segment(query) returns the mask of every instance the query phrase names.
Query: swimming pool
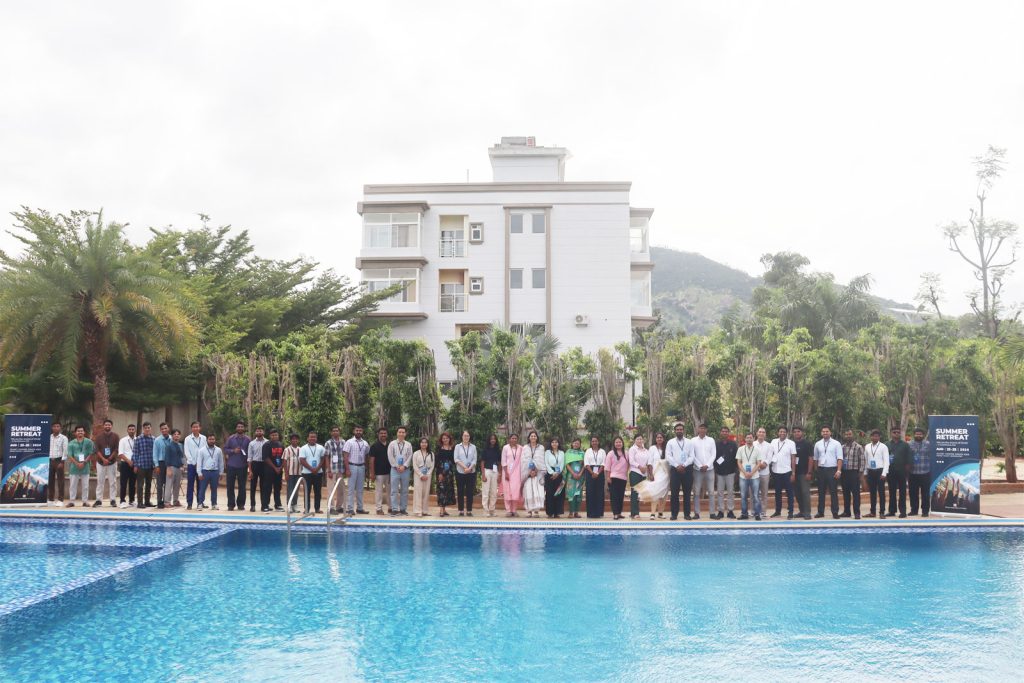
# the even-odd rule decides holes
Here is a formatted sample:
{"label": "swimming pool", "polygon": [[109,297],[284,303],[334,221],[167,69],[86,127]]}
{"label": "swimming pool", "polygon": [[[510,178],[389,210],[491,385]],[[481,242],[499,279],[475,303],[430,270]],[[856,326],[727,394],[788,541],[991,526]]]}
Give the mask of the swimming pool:
{"label": "swimming pool", "polygon": [[0,617],[0,680],[259,681],[311,677],[317,680],[714,680],[779,679],[1014,679],[1020,675],[1015,659],[1024,615],[1024,535],[1020,528],[975,530],[790,531],[658,533],[342,529],[328,535],[245,527],[158,529],[123,524],[3,522],[9,550],[56,548],[64,531],[79,539],[94,525],[97,541],[138,551],[132,561],[165,552],[106,578]]}

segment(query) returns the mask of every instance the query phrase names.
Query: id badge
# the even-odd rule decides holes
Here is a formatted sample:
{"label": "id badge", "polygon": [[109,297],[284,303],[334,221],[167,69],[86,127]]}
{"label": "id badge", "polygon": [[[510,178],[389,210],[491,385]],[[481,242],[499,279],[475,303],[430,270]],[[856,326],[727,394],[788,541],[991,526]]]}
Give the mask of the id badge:
{"label": "id badge", "polygon": [[745,466],[746,473],[747,471],[748,473],[752,471],[751,465],[750,466],[749,464]]}
{"label": "id badge", "polygon": [[104,455],[105,457],[109,457],[111,453],[111,449],[109,447],[105,447],[104,450]]}
{"label": "id badge", "polygon": [[875,460],[871,460],[870,463],[870,469],[877,469],[876,466],[876,462]]}

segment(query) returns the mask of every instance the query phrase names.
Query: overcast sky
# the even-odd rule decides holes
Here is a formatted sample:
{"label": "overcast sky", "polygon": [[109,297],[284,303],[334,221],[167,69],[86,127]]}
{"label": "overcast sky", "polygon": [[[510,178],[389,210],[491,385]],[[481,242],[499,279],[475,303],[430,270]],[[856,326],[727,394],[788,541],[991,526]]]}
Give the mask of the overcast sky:
{"label": "overcast sky", "polygon": [[[974,286],[965,265],[946,250],[938,225],[966,218],[975,188],[971,159],[990,144],[1008,148],[1009,169],[991,193],[989,215],[1024,222],[1024,2],[522,2],[50,2],[0,3],[0,207],[5,213],[26,205],[58,211],[104,208],[107,218],[131,223],[131,236],[142,240],[147,226],[195,226],[197,212],[247,230],[266,256],[310,255],[352,275],[361,226],[354,208],[365,183],[491,180],[486,149],[503,135],[526,135],[571,149],[567,180],[632,180],[632,204],[654,207],[653,243],[694,251],[755,274],[763,252],[797,249],[842,281],[869,271],[879,295],[909,302],[923,270],[945,273],[948,309],[965,311],[964,290]],[[1012,300],[1024,300],[1024,266],[1007,286]]]}

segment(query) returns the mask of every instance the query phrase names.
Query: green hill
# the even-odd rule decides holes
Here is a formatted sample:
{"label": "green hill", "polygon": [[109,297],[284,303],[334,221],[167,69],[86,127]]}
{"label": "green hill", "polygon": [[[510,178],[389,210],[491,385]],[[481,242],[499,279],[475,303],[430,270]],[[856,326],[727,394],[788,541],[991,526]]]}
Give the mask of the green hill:
{"label": "green hill", "polygon": [[[688,252],[662,247],[651,247],[651,257],[655,265],[652,275],[652,292],[653,306],[662,316],[664,325],[669,328],[683,330],[691,334],[705,334],[715,327],[729,308],[736,305],[747,309],[754,289],[761,284],[761,279],[693,252]],[[913,310],[916,306],[875,296],[875,301],[884,312],[895,308]],[[902,321],[913,323],[920,320],[912,314],[899,316]]]}
{"label": "green hill", "polygon": [[681,329],[693,334],[702,334],[711,330],[720,320],[724,312],[735,304],[746,306],[749,302],[753,291],[760,283],[760,279],[696,253],[660,247],[651,247],[651,256],[655,266],[652,275],[652,295],[654,308],[660,312],[666,327]]}

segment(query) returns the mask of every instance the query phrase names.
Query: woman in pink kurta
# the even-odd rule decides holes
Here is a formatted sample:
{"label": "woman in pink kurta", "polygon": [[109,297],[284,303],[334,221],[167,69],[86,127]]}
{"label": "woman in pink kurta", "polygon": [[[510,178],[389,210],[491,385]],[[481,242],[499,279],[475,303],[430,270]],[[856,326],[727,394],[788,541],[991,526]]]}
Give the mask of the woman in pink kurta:
{"label": "woman in pink kurta", "polygon": [[518,435],[512,433],[507,444],[503,447],[501,456],[502,474],[502,488],[507,517],[517,516],[517,507],[522,498],[522,482],[520,472],[523,449],[518,443]]}

